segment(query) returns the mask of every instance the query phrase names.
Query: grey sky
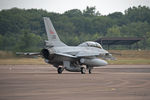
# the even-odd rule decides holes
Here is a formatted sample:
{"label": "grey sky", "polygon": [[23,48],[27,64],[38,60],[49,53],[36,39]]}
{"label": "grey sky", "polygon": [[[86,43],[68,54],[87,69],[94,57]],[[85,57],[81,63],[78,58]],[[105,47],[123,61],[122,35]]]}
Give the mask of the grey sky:
{"label": "grey sky", "polygon": [[96,6],[96,8],[100,13],[104,15],[107,14],[117,11],[123,12],[128,8],[134,6],[142,5],[149,6],[150,8],[150,0],[0,0],[0,10],[5,9],[9,9],[13,7],[24,8],[28,9],[31,8],[43,9],[48,11],[50,12],[54,12],[63,13],[65,11],[72,9],[78,9],[82,10],[86,8],[86,6]]}

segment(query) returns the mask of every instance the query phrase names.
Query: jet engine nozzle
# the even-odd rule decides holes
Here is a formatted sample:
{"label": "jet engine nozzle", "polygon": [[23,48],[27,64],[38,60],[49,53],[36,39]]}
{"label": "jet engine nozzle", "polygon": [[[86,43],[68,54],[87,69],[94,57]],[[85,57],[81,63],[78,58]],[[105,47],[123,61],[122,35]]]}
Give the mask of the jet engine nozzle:
{"label": "jet engine nozzle", "polygon": [[46,59],[49,59],[50,53],[48,49],[42,49],[41,52],[42,56]]}
{"label": "jet engine nozzle", "polygon": [[52,50],[47,49],[43,49],[41,50],[41,54],[45,59],[49,60],[53,60],[54,56],[52,52],[50,51]]}

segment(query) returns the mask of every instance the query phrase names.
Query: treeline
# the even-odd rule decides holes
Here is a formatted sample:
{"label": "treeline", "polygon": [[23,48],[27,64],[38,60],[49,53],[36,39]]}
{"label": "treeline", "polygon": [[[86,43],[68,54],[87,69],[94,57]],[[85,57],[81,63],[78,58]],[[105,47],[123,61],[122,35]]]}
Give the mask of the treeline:
{"label": "treeline", "polygon": [[95,7],[87,7],[85,10],[81,11],[78,9],[74,9],[67,11],[62,14],[52,12],[48,12],[44,10],[40,9],[30,9],[26,10],[26,9],[13,8],[8,10],[4,10],[0,11],[0,50],[15,51],[39,51],[44,45],[44,40],[47,39],[44,24],[42,16],[43,17],[50,17],[54,25],[54,26],[62,41],[69,45],[77,45],[82,42],[87,40],[91,40],[95,41],[97,39],[101,37],[142,37],[146,40],[139,43],[139,46],[143,48],[146,47],[148,50],[150,47],[150,8],[145,6],[140,6],[136,7],[129,8],[123,13],[119,12],[115,12],[108,15],[102,15],[97,11]]}

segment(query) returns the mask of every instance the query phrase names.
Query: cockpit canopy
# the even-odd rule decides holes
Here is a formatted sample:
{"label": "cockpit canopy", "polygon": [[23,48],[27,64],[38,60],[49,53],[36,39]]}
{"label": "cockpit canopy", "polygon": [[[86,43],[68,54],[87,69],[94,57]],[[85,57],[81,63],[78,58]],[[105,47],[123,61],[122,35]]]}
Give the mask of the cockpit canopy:
{"label": "cockpit canopy", "polygon": [[79,46],[86,47],[94,47],[102,49],[102,47],[99,43],[91,41],[87,41],[89,42],[85,42],[79,45]]}

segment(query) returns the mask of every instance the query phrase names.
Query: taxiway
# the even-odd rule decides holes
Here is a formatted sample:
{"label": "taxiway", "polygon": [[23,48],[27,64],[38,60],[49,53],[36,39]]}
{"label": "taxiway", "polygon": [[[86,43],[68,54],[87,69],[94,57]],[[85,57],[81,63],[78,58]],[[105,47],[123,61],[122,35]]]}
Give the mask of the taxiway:
{"label": "taxiway", "polygon": [[92,74],[85,74],[75,73],[64,71],[63,74],[57,74],[56,69],[52,67],[49,65],[0,65],[0,100],[150,100],[150,65],[109,65],[105,67],[97,68],[94,69]]}

